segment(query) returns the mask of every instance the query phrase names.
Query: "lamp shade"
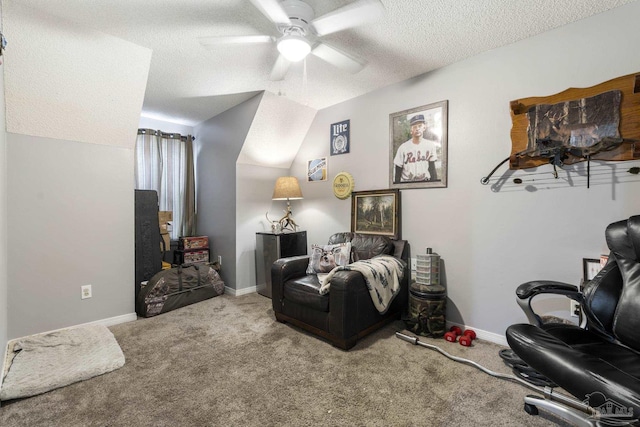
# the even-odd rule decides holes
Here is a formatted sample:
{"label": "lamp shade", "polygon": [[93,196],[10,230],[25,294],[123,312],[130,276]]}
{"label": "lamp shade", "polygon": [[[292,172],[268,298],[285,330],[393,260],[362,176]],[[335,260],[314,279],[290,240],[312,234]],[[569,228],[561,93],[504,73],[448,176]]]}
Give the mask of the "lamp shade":
{"label": "lamp shade", "polygon": [[280,177],[276,181],[273,193],[272,200],[287,200],[302,199],[303,197],[297,178],[290,176]]}

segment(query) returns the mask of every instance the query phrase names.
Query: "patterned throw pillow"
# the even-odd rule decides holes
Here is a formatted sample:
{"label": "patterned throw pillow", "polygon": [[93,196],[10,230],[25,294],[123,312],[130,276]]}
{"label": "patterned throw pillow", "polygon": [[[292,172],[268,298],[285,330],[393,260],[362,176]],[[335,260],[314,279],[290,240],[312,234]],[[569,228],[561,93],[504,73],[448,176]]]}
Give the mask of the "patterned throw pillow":
{"label": "patterned throw pillow", "polygon": [[332,245],[312,245],[310,258],[306,273],[309,274],[328,273],[337,266],[344,266],[350,263],[351,242]]}

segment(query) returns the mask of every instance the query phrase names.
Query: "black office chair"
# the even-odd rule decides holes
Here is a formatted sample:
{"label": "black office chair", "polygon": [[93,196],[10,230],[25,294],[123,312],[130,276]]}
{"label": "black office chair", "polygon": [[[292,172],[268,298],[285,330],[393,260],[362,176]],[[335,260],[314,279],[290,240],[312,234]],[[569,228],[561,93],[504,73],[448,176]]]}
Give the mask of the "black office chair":
{"label": "black office chair", "polygon": [[[532,368],[590,407],[590,411],[580,411],[549,399],[532,396],[525,397],[525,410],[535,416],[538,406],[580,425],[639,425],[640,413],[640,215],[608,225],[605,238],[610,251],[608,262],[594,279],[586,283],[582,292],[576,286],[552,281],[533,281],[520,285],[516,292],[518,302],[525,312],[531,324],[518,324],[510,326],[506,332],[507,340],[514,353]],[[539,316],[531,308],[531,299],[537,295],[550,293],[565,295],[579,302],[583,313],[586,318],[581,326],[562,324],[543,324]]]}

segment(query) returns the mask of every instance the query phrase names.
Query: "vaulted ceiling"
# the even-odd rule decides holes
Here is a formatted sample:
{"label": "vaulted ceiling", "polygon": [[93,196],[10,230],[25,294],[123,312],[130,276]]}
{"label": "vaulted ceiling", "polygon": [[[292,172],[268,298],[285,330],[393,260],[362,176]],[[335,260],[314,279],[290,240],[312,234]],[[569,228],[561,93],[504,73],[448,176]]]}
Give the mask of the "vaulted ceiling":
{"label": "vaulted ceiling", "polygon": [[[274,43],[220,45],[205,47],[200,42],[200,37],[255,35],[279,36],[275,25],[248,0],[19,0],[27,6],[43,11],[61,21],[78,23],[153,50],[142,115],[189,125],[195,125],[265,90],[315,109],[321,109],[374,90],[450,64],[472,56],[605,11],[636,0],[549,0],[531,1],[491,0],[380,0],[384,8],[383,17],[375,22],[322,36],[322,42],[347,53],[367,64],[355,75],[335,67],[311,54],[305,61],[293,64],[283,81],[272,81],[269,77],[278,54]],[[316,18],[353,3],[355,0],[303,0],[314,9]],[[558,41],[551,49],[562,48],[562,41]]]}

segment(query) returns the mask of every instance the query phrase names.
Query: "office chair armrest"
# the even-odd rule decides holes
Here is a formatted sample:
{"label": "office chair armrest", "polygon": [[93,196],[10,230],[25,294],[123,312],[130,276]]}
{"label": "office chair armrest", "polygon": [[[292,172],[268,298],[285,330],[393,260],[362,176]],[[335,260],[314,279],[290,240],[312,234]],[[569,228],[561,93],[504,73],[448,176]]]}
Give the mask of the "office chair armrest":
{"label": "office chair armrest", "polygon": [[577,286],[561,282],[546,280],[540,280],[527,282],[519,286],[516,291],[517,302],[527,317],[530,323],[537,326],[541,326],[543,322],[540,317],[533,310],[531,306],[531,301],[536,295],[543,294],[550,294],[563,295],[576,301],[582,305],[584,297]]}
{"label": "office chair armrest", "polygon": [[570,295],[579,294],[579,290],[577,286],[561,282],[546,280],[538,280],[524,283],[517,288],[516,294],[519,299],[523,299],[530,298],[538,294],[545,293],[560,294],[570,296]]}

